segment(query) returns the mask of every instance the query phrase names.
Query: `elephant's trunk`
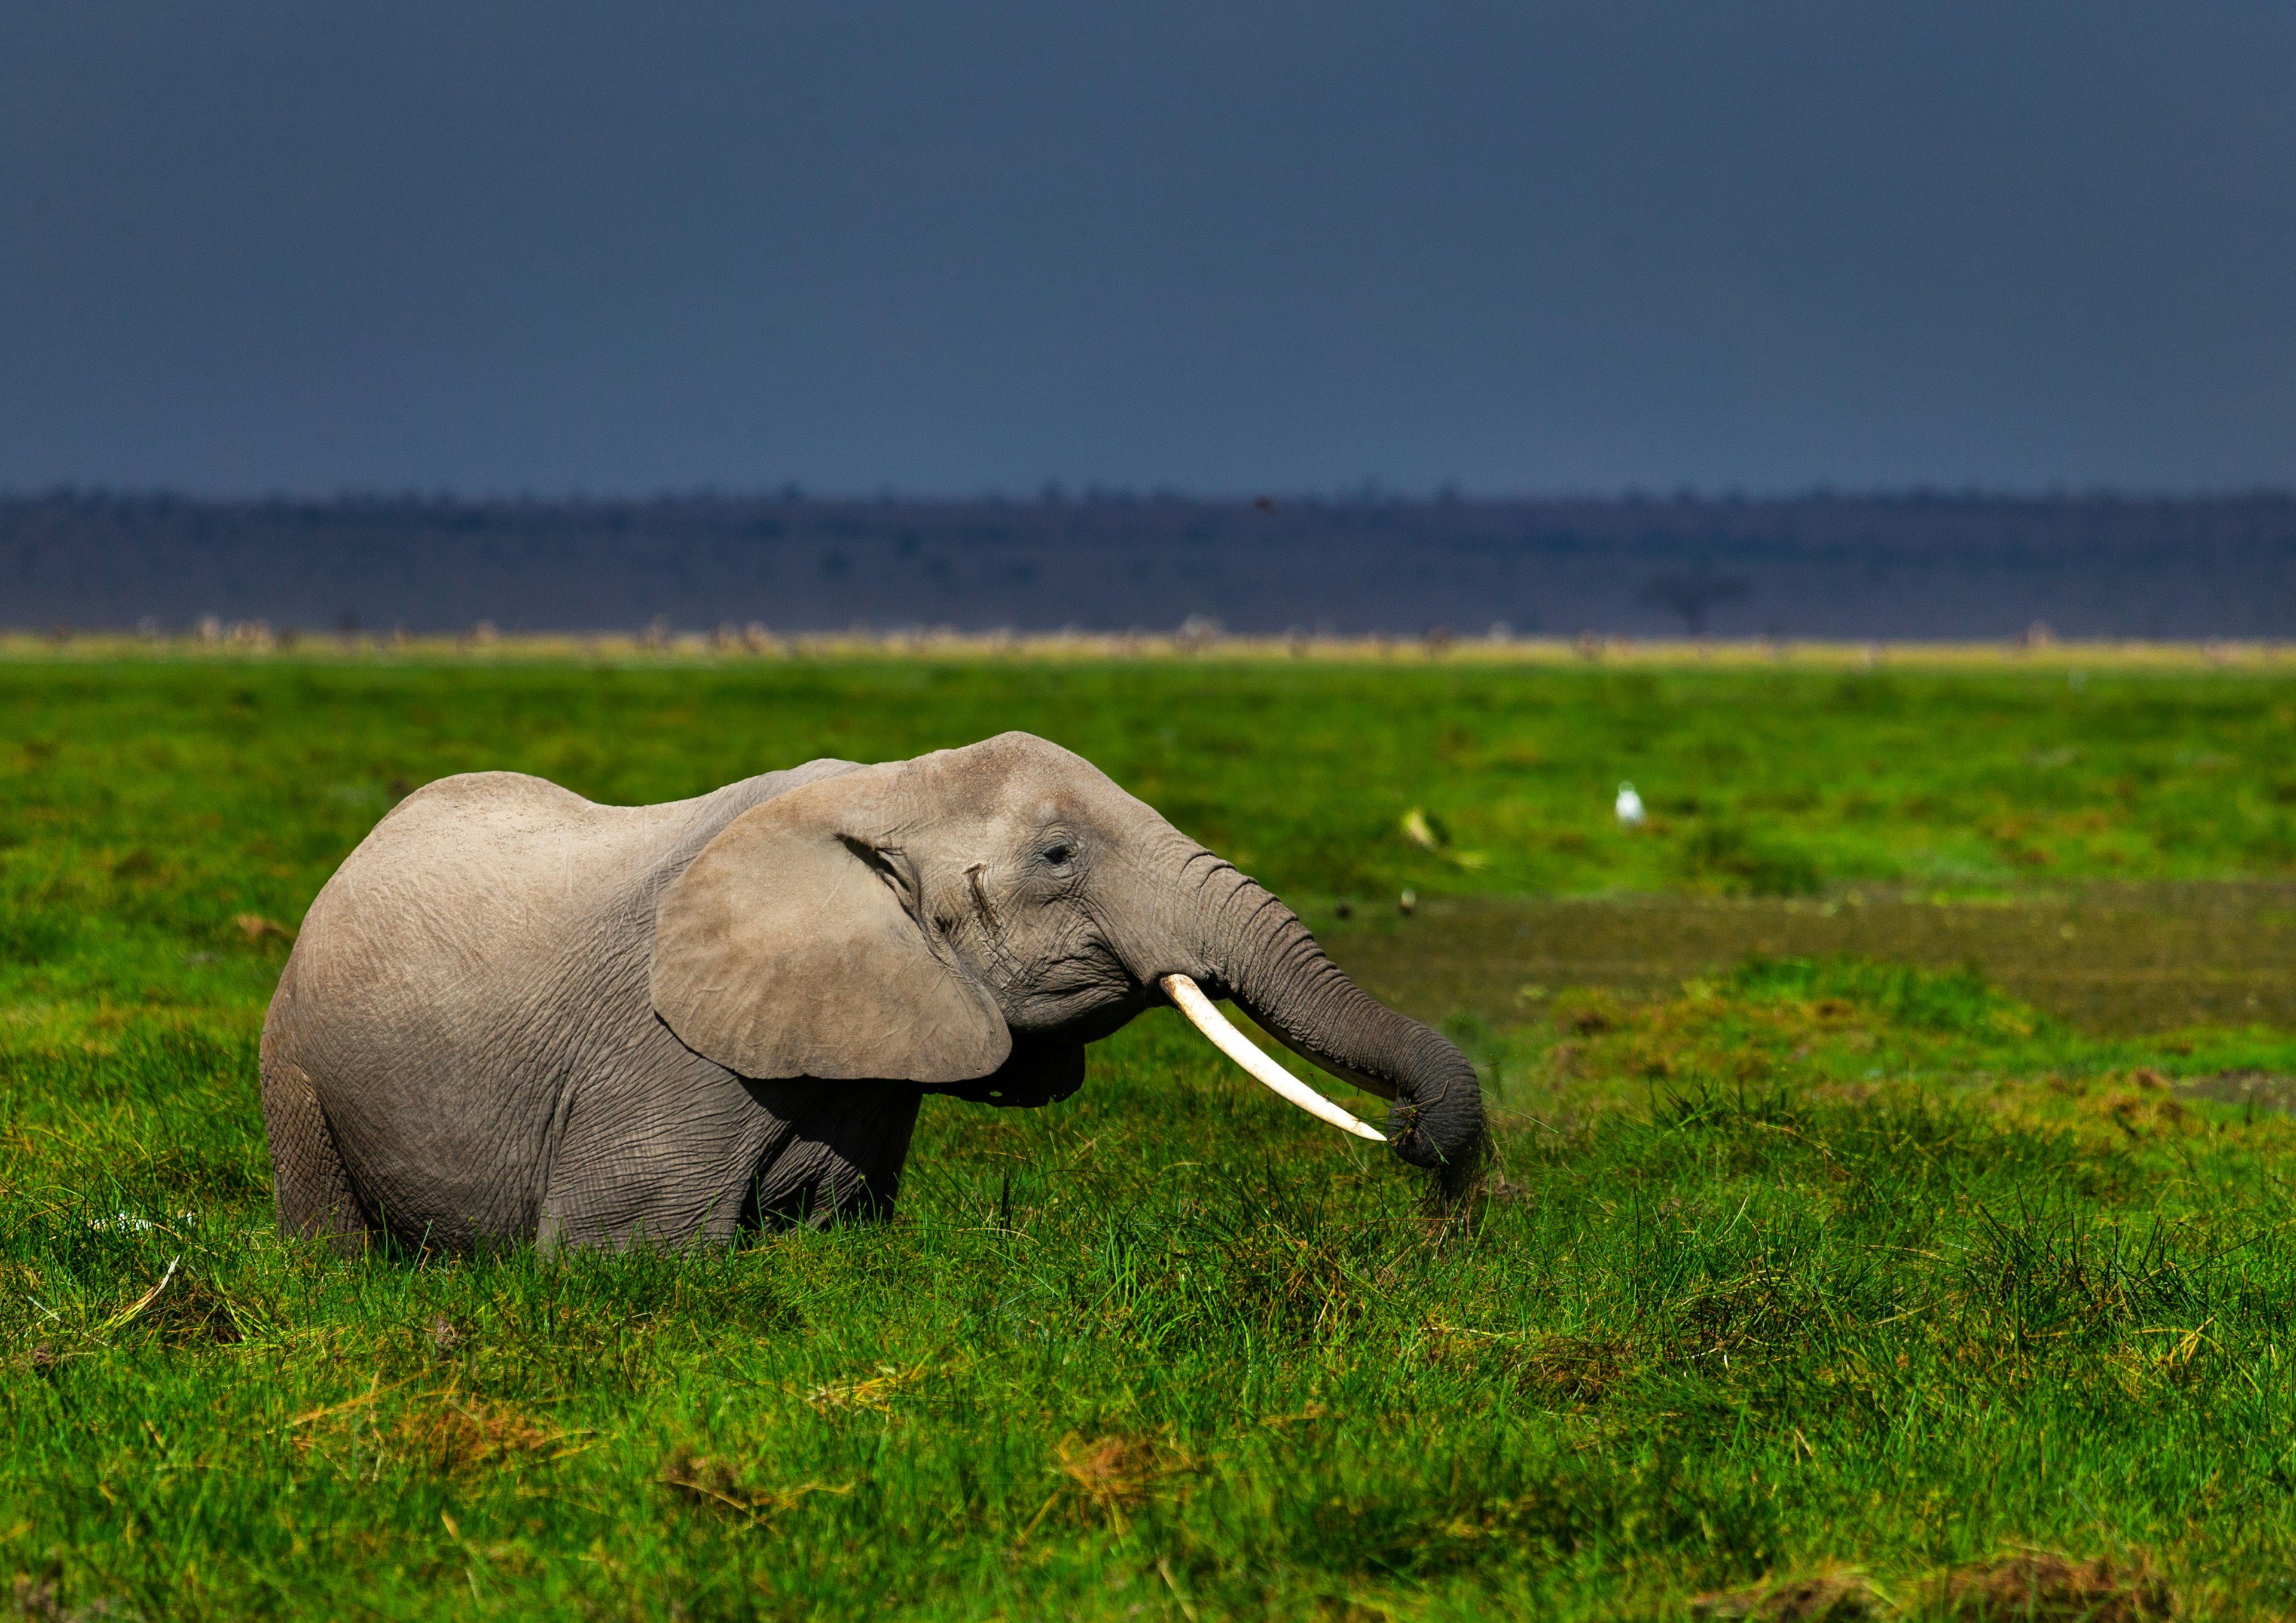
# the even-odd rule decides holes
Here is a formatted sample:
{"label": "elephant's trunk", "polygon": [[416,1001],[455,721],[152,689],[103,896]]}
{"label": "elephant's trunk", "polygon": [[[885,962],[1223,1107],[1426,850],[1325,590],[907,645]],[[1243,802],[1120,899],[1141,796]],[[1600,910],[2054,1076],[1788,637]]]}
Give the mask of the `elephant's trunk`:
{"label": "elephant's trunk", "polygon": [[1463,1192],[1478,1170],[1484,1133],[1483,1102],[1474,1069],[1463,1053],[1439,1033],[1378,1004],[1334,964],[1292,912],[1265,889],[1206,852],[1191,864],[1201,874],[1202,937],[1196,954],[1217,984],[1278,1040],[1314,1063],[1395,1101],[1386,1128],[1396,1154],[1410,1163],[1437,1169],[1447,1193]]}

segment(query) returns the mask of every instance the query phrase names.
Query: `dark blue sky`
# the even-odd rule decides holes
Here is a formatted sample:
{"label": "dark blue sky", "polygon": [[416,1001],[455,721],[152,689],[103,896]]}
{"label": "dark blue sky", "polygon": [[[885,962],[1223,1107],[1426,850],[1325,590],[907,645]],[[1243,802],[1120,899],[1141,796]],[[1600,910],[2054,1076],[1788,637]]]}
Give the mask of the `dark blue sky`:
{"label": "dark blue sky", "polygon": [[677,4],[0,0],[0,487],[102,481],[222,492],[357,487],[619,491],[714,485],[961,493],[1059,480],[1222,492],[1459,482],[1471,491],[2090,485],[2171,490],[2296,482],[2296,7],[2277,4],[1588,2],[1578,5],[1398,4]]}

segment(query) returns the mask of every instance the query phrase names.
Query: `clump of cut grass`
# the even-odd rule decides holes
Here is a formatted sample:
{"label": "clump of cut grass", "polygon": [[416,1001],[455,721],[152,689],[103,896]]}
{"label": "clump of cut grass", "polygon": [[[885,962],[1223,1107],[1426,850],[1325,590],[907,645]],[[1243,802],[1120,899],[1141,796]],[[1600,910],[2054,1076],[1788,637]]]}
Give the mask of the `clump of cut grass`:
{"label": "clump of cut grass", "polygon": [[1130,1514],[1149,1504],[1152,1495],[1175,1491],[1183,1477],[1198,1470],[1201,1463],[1165,1435],[1113,1435],[1087,1438],[1070,1431],[1054,1447],[1054,1463],[1079,1510],[1123,1531]]}
{"label": "clump of cut grass", "polygon": [[2021,1551],[1997,1560],[1954,1570],[1936,1589],[1937,1609],[1950,1618],[1982,1623],[1996,1619],[2033,1619],[2039,1623],[2152,1623],[2176,1614],[2175,1594],[2148,1561],[2100,1557],[2077,1562],[2046,1551]]}
{"label": "clump of cut grass", "polygon": [[1525,1336],[1465,1332],[1452,1325],[1431,1326],[1446,1342],[1431,1356],[1452,1359],[1479,1378],[1509,1385],[1529,1397],[1552,1405],[1598,1406],[1620,1388],[1628,1373],[1631,1351],[1620,1339],[1609,1333],[1538,1332]]}
{"label": "clump of cut grass", "polygon": [[451,1392],[401,1414],[395,1428],[395,1440],[416,1468],[447,1475],[510,1463],[518,1456],[537,1453],[562,1440],[563,1434],[545,1422],[508,1405],[464,1400]]}
{"label": "clump of cut grass", "polygon": [[1853,1570],[1836,1570],[1767,1584],[1742,1590],[1698,1596],[1690,1606],[1693,1617],[1731,1623],[1859,1623],[1890,1617],[1896,1610],[1866,1576]]}
{"label": "clump of cut grass", "polygon": [[851,1484],[832,1486],[812,1481],[784,1488],[767,1488],[749,1482],[735,1462],[681,1450],[664,1462],[658,1479],[663,1486],[675,1489],[705,1509],[734,1512],[753,1527],[795,1508],[814,1494],[846,1495],[853,1491]]}

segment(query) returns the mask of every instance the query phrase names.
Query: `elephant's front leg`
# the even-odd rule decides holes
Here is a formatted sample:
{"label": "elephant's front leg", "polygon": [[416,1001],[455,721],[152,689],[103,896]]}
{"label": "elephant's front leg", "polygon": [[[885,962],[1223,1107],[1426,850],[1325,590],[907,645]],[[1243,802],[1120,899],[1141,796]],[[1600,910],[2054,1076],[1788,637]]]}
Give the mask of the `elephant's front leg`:
{"label": "elephant's front leg", "polygon": [[913,1084],[882,1081],[746,1082],[745,1086],[760,1108],[783,1125],[783,1130],[759,1160],[742,1214],[743,1227],[772,1228],[804,1223],[817,1227],[840,1222],[888,1218],[893,1210],[923,1090]]}
{"label": "elephant's front leg", "polygon": [[791,1125],[752,1096],[753,1085],[681,1050],[657,1066],[617,1069],[573,1085],[562,1138],[550,1160],[536,1237],[541,1246],[678,1246],[694,1242],[727,1244],[742,1225],[758,1172],[790,1139]]}

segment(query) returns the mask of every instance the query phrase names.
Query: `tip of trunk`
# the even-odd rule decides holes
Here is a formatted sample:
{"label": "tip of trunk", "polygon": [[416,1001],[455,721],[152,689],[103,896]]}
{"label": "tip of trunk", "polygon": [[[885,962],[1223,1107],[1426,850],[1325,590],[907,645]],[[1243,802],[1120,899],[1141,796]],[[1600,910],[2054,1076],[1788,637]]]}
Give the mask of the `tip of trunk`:
{"label": "tip of trunk", "polygon": [[1449,1213],[1481,1187],[1493,1149],[1488,1131],[1479,1131],[1467,1145],[1452,1152],[1431,1169],[1426,1201],[1431,1213],[1439,1215]]}
{"label": "tip of trunk", "polygon": [[1426,1033],[1441,1059],[1433,1066],[1414,1068],[1390,1115],[1387,1127],[1394,1152],[1406,1162],[1434,1172],[1437,1193],[1443,1200],[1454,1200],[1472,1187],[1485,1160],[1488,1139],[1480,1080],[1472,1064],[1456,1047],[1433,1032]]}

